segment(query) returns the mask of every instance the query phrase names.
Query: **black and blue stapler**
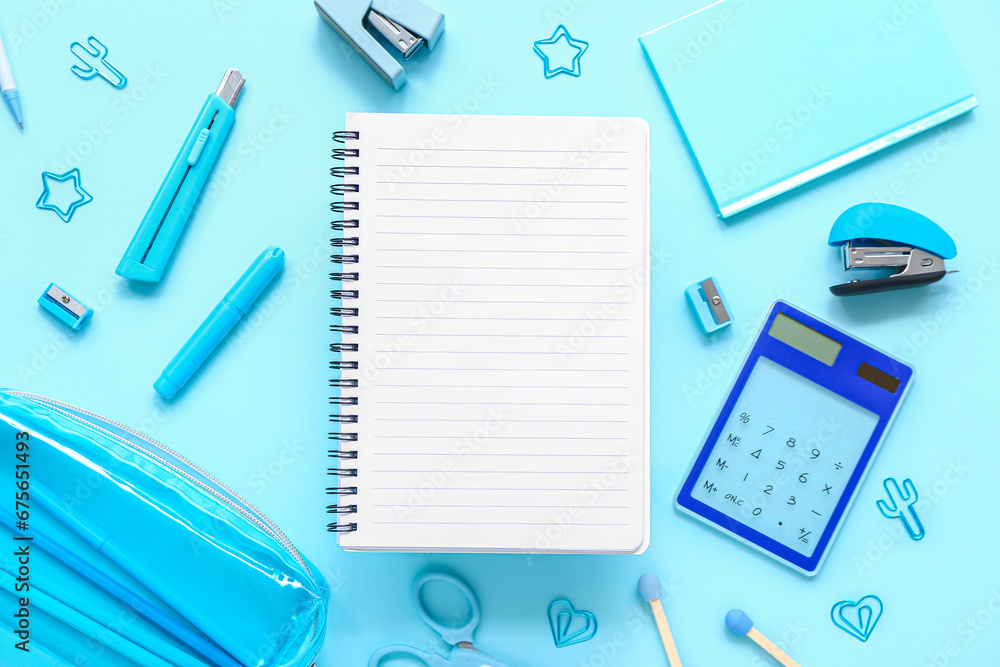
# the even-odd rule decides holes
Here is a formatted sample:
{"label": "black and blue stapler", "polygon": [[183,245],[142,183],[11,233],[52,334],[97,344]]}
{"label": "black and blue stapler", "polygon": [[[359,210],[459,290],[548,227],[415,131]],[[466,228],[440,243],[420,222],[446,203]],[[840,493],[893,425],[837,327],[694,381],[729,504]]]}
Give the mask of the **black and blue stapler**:
{"label": "black and blue stapler", "polygon": [[944,261],[957,255],[956,245],[950,236],[939,226],[928,218],[907,208],[889,204],[867,203],[851,207],[838,217],[829,236],[829,245],[842,247],[844,270],[863,269],[896,269],[889,275],[866,280],[856,280],[829,287],[835,296],[848,296],[917,287],[940,281],[947,272]]}

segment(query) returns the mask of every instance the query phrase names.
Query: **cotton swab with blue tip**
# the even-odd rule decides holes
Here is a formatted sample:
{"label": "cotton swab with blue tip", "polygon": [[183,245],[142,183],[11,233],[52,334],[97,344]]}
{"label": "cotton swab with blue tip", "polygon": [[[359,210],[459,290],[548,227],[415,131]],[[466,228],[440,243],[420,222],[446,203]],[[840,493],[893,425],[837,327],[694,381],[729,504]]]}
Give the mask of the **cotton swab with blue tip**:
{"label": "cotton swab with blue tip", "polygon": [[786,667],[801,667],[798,663],[752,626],[752,621],[742,610],[734,609],[727,613],[725,620],[727,627],[733,632],[739,635],[746,635],[773,657]]}
{"label": "cotton swab with blue tip", "polygon": [[641,597],[650,604],[667,656],[670,667],[682,667],[677,649],[672,636],[660,599],[662,592],[660,581],[656,575],[648,573],[641,576],[638,586]]}

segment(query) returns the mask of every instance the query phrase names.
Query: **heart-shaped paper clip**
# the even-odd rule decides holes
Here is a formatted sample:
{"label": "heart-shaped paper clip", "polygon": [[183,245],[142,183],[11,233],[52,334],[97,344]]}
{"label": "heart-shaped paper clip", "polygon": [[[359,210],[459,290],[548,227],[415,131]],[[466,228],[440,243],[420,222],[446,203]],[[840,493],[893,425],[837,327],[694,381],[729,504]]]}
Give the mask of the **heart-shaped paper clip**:
{"label": "heart-shaped paper clip", "polygon": [[[593,613],[586,611],[577,611],[568,600],[561,598],[552,602],[548,608],[548,617],[554,641],[557,648],[562,648],[590,640],[597,632],[597,620]],[[574,619],[583,619],[582,627],[574,623]]]}
{"label": "heart-shaped paper clip", "polygon": [[867,595],[856,602],[842,601],[834,605],[831,611],[831,617],[835,625],[862,642],[866,642],[871,635],[882,614],[883,608],[881,600],[876,595]]}

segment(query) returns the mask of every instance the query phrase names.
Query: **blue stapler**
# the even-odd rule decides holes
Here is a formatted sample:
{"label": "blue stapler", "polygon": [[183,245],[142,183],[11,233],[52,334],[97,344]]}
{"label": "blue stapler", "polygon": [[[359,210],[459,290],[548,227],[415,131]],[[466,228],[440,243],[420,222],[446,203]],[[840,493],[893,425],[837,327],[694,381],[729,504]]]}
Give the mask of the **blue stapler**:
{"label": "blue stapler", "polygon": [[321,17],[335,29],[395,90],[400,90],[406,82],[405,70],[375,38],[374,34],[380,34],[408,60],[424,44],[429,49],[433,49],[443,33],[445,23],[443,14],[417,0],[315,0],[314,4]]}
{"label": "blue stapler", "polygon": [[856,280],[829,287],[835,296],[847,296],[910,288],[930,284],[941,280],[947,272],[943,261],[957,256],[956,245],[950,236],[939,226],[928,218],[909,209],[894,205],[878,203],[866,203],[851,207],[837,218],[829,236],[829,246],[842,246],[844,269],[899,269],[890,275],[867,280]]}

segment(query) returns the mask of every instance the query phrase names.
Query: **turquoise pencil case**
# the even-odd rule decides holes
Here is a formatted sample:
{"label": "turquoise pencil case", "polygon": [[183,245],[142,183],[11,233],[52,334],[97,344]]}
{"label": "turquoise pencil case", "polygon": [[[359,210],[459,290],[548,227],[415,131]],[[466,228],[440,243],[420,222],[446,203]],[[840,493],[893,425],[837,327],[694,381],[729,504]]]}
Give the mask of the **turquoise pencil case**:
{"label": "turquoise pencil case", "polygon": [[4,471],[0,507],[0,539],[5,540],[0,563],[2,622],[15,637],[0,657],[5,664],[74,664],[81,667],[101,665],[268,667],[313,665],[325,635],[330,590],[321,573],[300,553],[273,522],[220,481],[176,453],[135,430],[82,409],[44,397],[0,389],[0,470]]}

